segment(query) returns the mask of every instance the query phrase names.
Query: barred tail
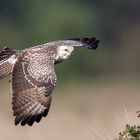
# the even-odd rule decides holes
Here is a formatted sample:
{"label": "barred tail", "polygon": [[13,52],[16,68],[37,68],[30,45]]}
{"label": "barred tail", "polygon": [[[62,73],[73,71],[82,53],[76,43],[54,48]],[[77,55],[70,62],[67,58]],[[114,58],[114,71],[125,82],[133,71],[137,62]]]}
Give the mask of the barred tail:
{"label": "barred tail", "polygon": [[4,48],[2,52],[0,54],[0,79],[8,75],[12,72],[14,65],[17,60],[17,56],[16,55],[17,51],[7,47],[5,48]]}

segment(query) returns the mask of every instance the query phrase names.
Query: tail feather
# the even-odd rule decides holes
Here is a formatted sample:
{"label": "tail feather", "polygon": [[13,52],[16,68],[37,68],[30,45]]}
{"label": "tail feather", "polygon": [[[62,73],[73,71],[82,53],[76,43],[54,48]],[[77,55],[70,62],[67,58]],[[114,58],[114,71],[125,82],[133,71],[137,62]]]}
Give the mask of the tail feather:
{"label": "tail feather", "polygon": [[7,75],[9,75],[12,71],[15,63],[17,59],[16,52],[17,54],[17,51],[7,47],[5,48],[4,48],[2,52],[0,54],[0,79],[6,76]]}

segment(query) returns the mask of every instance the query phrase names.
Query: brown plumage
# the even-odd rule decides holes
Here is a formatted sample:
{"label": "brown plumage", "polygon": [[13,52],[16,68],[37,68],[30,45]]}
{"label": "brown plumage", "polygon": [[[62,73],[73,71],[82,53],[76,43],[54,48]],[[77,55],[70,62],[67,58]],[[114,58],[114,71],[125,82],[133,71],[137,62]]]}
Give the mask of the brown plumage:
{"label": "brown plumage", "polygon": [[6,47],[7,48],[4,48],[2,52],[0,54],[0,79],[9,74],[12,72],[16,58],[18,56],[14,55],[18,52],[10,48]]}
{"label": "brown plumage", "polygon": [[73,46],[85,46],[89,49],[96,49],[99,42],[100,41],[93,38],[86,38],[82,39],[74,38],[73,39],[69,39],[51,42],[49,43],[37,46],[27,49],[21,51],[17,51],[7,48],[3,50],[0,54],[0,78],[2,78],[7,75],[11,73],[12,75],[11,85],[13,93],[12,104],[13,114],[16,118],[15,119],[15,125],[19,124],[19,123],[23,126],[27,124],[30,126],[35,122],[39,123],[42,117],[46,117],[49,111],[50,106],[52,97],[52,92],[56,84],[57,78],[55,72],[54,65],[69,57],[73,51],[74,50]]}

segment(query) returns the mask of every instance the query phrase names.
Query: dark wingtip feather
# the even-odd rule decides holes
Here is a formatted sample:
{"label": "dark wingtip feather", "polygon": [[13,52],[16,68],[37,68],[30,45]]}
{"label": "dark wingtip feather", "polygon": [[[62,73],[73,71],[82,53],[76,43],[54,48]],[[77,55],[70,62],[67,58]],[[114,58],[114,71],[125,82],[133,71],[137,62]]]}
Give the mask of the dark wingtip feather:
{"label": "dark wingtip feather", "polygon": [[46,117],[49,111],[48,107],[47,109],[43,110],[45,111],[41,113],[40,114],[31,116],[27,116],[26,118],[22,119],[22,117],[16,117],[15,121],[15,125],[21,124],[21,126],[23,126],[27,125],[32,126],[35,122],[39,123],[41,121],[42,117]]}
{"label": "dark wingtip feather", "polygon": [[41,120],[42,118],[42,113],[40,114],[38,114],[35,119],[35,120],[38,124]]}
{"label": "dark wingtip feather", "polygon": [[34,124],[36,115],[33,115],[26,123],[30,126],[32,126]]}
{"label": "dark wingtip feather", "polygon": [[20,123],[21,119],[17,119],[17,116],[15,119],[15,122],[14,122],[16,126]]}
{"label": "dark wingtip feather", "polygon": [[43,117],[46,117],[48,115],[49,109],[50,108],[46,109],[45,110],[43,113]]}
{"label": "dark wingtip feather", "polygon": [[5,60],[3,59],[7,59],[17,52],[17,51],[11,48],[7,47],[5,47],[0,53],[0,61]]}
{"label": "dark wingtip feather", "polygon": [[78,41],[82,43],[83,43],[83,45],[87,47],[89,49],[91,49],[96,50],[100,41],[101,40],[98,40],[94,37],[90,38],[70,38],[66,40],[69,40]]}
{"label": "dark wingtip feather", "polygon": [[87,45],[89,49],[91,49],[96,50],[100,41],[101,40],[95,40],[97,39],[92,40],[94,39],[89,39],[89,41],[87,41]]}

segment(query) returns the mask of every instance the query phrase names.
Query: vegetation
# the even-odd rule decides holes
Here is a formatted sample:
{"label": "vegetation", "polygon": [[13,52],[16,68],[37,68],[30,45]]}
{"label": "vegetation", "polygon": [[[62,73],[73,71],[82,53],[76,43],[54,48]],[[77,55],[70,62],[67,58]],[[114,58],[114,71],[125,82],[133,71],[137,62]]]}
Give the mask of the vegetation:
{"label": "vegetation", "polygon": [[125,131],[124,131],[121,133],[119,133],[118,139],[114,139],[117,140],[140,140],[140,126],[138,125],[131,125],[127,124],[126,127]]}

